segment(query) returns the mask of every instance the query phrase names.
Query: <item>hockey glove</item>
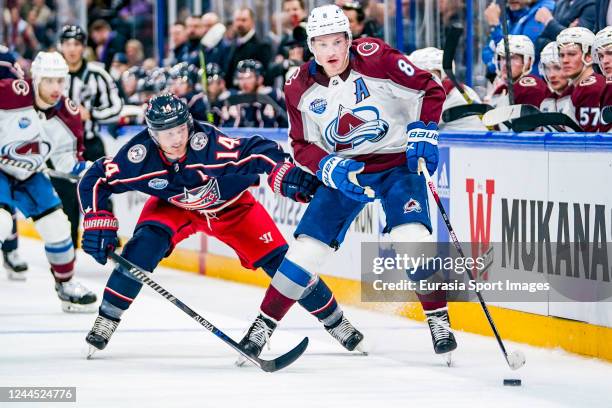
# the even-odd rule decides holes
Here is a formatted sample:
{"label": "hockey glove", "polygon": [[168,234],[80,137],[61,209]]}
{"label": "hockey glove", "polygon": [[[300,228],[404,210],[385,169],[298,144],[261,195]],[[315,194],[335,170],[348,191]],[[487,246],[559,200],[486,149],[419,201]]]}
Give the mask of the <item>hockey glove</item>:
{"label": "hockey glove", "polygon": [[291,163],[287,162],[278,162],[268,177],[268,183],[274,192],[297,202],[304,203],[309,203],[320,184],[319,180],[314,176],[308,173]]}
{"label": "hockey glove", "polygon": [[371,188],[360,186],[357,182],[356,175],[364,170],[365,164],[349,159],[345,159],[333,154],[324,157],[319,163],[319,169],[316,174],[317,176],[326,186],[340,190],[346,196],[356,201],[363,202],[369,202],[374,200],[374,193]]}
{"label": "hockey glove", "polygon": [[427,169],[430,174],[433,174],[437,168],[439,158],[438,147],[438,135],[437,126],[434,122],[430,122],[426,127],[422,120],[408,124],[407,129],[407,138],[408,144],[406,153],[408,170],[417,174],[418,170],[418,161],[420,157],[425,160]]}
{"label": "hockey glove", "polygon": [[120,244],[117,236],[118,222],[114,215],[108,211],[98,211],[96,212],[89,212],[84,215],[83,228],[84,229],[82,243],[82,248],[85,252],[93,257],[99,264],[106,265],[108,254],[112,251]]}

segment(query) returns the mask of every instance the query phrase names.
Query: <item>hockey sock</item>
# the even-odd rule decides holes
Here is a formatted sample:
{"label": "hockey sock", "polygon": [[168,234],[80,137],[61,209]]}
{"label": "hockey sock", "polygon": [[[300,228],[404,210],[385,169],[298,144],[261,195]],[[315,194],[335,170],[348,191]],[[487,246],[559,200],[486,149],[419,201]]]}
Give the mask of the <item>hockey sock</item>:
{"label": "hockey sock", "polygon": [[323,280],[319,277],[317,282],[306,296],[299,300],[299,304],[326,326],[331,326],[339,319],[342,317],[342,311],[335,299],[332,292]]}
{"label": "hockey sock", "polygon": [[142,287],[142,283],[129,275],[121,266],[116,266],[109,279],[105,288],[102,302],[99,311],[100,315],[115,321],[119,321],[124,311],[128,309]]}
{"label": "hockey sock", "polygon": [[3,252],[7,253],[16,250],[18,247],[18,238],[17,231],[16,214],[14,213],[12,214],[13,222],[11,234],[5,241],[0,243]]}
{"label": "hockey sock", "polygon": [[261,305],[261,311],[266,315],[278,321],[282,319],[291,307],[297,301],[287,297],[282,294],[271,284],[267,290]]}
{"label": "hockey sock", "polygon": [[50,264],[52,273],[56,282],[59,283],[68,281],[73,277],[74,273],[75,254],[73,244],[71,238],[66,239],[55,243],[45,243],[45,250],[46,256]]}
{"label": "hockey sock", "polygon": [[422,294],[417,292],[417,296],[425,312],[432,311],[438,309],[445,308],[447,305],[446,296],[446,292],[442,290],[437,290],[427,294]]}

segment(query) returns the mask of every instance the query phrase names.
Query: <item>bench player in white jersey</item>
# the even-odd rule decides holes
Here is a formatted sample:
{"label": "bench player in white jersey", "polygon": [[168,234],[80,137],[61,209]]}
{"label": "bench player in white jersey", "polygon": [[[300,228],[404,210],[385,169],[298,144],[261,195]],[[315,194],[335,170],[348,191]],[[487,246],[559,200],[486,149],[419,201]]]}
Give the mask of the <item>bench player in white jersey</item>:
{"label": "bench player in white jersey", "polygon": [[569,86],[569,80],[563,74],[561,63],[559,57],[558,46],[554,41],[547,44],[543,49],[540,55],[539,71],[548,85],[548,92],[545,98],[540,105],[541,112],[554,112],[569,113],[563,111],[563,101],[569,99],[569,96],[561,97]]}
{"label": "bench player in white jersey", "polygon": [[61,207],[61,203],[47,176],[36,170],[42,168],[49,158],[57,171],[78,175],[85,170],[86,164],[82,158],[83,129],[77,107],[63,95],[68,75],[68,65],[58,52],[39,52],[32,65],[32,80],[14,79],[0,79],[0,156],[32,167],[31,171],[5,164],[0,166],[0,244],[11,234],[12,224],[10,209],[17,207],[26,218],[31,218],[44,243],[46,256],[50,264],[57,294],[61,301],[63,310],[67,312],[95,312],[96,295],[73,279],[75,254],[70,234],[70,224]]}
{"label": "bench player in white jersey", "polygon": [[605,79],[600,75],[594,72],[592,65],[593,61],[591,53],[595,37],[594,33],[583,27],[570,27],[560,32],[556,38],[556,42],[559,48],[559,55],[564,75],[570,82],[570,86],[560,97],[571,96],[567,101],[567,108],[563,106],[563,113],[567,114],[580,124],[586,132],[597,132],[600,122],[600,101],[605,85]]}
{"label": "bench player in white jersey", "polygon": [[[597,33],[594,41],[593,50],[593,55],[594,61],[598,64],[601,71],[606,79],[606,83],[605,88],[602,94],[600,103],[601,109],[612,104],[612,26],[608,26]],[[599,131],[608,132],[612,129],[612,123],[605,123],[602,117],[599,128]]]}
{"label": "bench player in white jersey", "polygon": [[[446,93],[446,99],[443,106],[443,111],[456,106],[460,106],[468,104],[466,100],[450,79],[446,77],[442,66],[443,56],[443,51],[434,47],[428,47],[413,51],[409,56],[410,61],[418,67],[435,75],[441,80]],[[487,129],[478,116],[474,115],[449,122],[440,121],[439,126],[439,130],[471,130],[486,131]],[[480,97],[473,89],[463,84],[464,89],[471,100],[475,103],[481,103]]]}
{"label": "bench player in white jersey", "polygon": [[[376,38],[361,38],[353,41],[348,19],[335,4],[313,8],[307,23],[308,46],[316,59],[301,66],[287,81],[284,88],[290,124],[289,134],[296,162],[316,174],[323,184],[315,194],[294,234],[295,238],[272,281],[270,289],[277,291],[289,301],[294,302],[308,292],[322,269],[323,263],[340,246],[351,223],[364,206],[375,198],[365,193],[374,193],[382,202],[387,222],[386,230],[395,242],[418,242],[421,246],[433,241],[426,186],[423,175],[418,174],[418,158],[425,158],[430,174],[436,170],[438,159],[438,137],[437,126],[445,97],[444,89],[438,79],[426,71],[418,69],[401,53]],[[445,295],[436,293],[435,299],[425,294],[418,294],[426,313],[436,353],[448,353],[457,347],[450,326]],[[334,316],[343,342],[356,343],[361,334],[342,316]],[[277,321],[284,316],[271,316]],[[408,273],[408,277],[414,279],[416,275]]]}

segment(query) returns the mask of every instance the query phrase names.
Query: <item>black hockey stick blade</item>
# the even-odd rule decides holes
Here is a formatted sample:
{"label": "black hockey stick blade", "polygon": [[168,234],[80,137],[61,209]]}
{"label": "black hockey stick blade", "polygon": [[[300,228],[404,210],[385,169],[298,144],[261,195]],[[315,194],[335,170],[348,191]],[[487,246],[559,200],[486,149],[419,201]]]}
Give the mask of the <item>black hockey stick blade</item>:
{"label": "black hockey stick blade", "polygon": [[268,95],[259,93],[254,94],[252,93],[247,94],[235,94],[228,97],[226,101],[229,105],[246,104],[251,104],[257,102],[263,105],[271,105],[278,116],[287,121],[287,114],[286,110],[282,107],[272,98]]}
{"label": "black hockey stick blade", "polygon": [[444,72],[461,94],[468,104],[474,103],[467,93],[464,88],[454,75],[453,68],[453,63],[458,45],[463,32],[463,26],[459,23],[454,23],[448,30],[446,39],[443,50],[443,60],[442,65]]}
{"label": "black hockey stick blade", "polygon": [[442,120],[447,123],[467,117],[472,116],[478,115],[482,115],[489,111],[493,109],[493,107],[487,104],[476,104],[470,104],[455,106],[449,108],[445,110],[442,114]]}
{"label": "black hockey stick blade", "polygon": [[612,123],[612,106],[605,106],[602,111],[602,118],[606,125],[607,124]]}
{"label": "black hockey stick blade", "polygon": [[[563,113],[557,112],[542,112],[525,116],[512,120],[511,125],[512,129],[517,132],[530,131],[542,126],[566,126],[577,132],[585,132],[582,128],[568,116]],[[563,128],[555,128],[558,130],[565,131]]]}
{"label": "black hockey stick blade", "polygon": [[267,372],[273,372],[284,368],[296,361],[304,352],[308,345],[308,337],[304,338],[298,345],[288,352],[272,360],[264,360],[257,357],[253,357],[246,353],[240,345],[218,328],[193,310],[149,277],[149,274],[123,257],[111,251],[109,257],[142,283],[150,287],[201,325],[258,367]]}
{"label": "black hockey stick blade", "polygon": [[485,126],[495,126],[500,124],[520,117],[542,112],[536,106],[527,104],[518,104],[516,105],[508,105],[494,108],[483,115],[482,121]]}

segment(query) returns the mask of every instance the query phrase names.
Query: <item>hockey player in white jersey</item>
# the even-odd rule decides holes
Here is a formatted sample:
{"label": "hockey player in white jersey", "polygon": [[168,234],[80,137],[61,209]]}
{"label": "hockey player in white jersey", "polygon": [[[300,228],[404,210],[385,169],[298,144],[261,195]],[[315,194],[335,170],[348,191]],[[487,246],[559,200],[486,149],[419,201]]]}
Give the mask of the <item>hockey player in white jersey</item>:
{"label": "hockey player in white jersey", "polygon": [[53,189],[49,178],[41,171],[49,158],[56,171],[78,175],[87,167],[81,156],[83,131],[78,109],[71,101],[63,96],[69,68],[60,53],[39,52],[32,65],[32,80],[14,79],[0,79],[0,157],[24,166],[28,166],[29,170],[6,164],[0,165],[0,244],[10,235],[12,226],[10,209],[17,208],[26,218],[31,218],[44,243],[46,255],[50,264],[57,294],[61,301],[63,310],[67,312],[95,312],[96,295],[73,279],[75,254],[71,239],[69,222],[62,211],[59,198]]}
{"label": "hockey player in white jersey", "polygon": [[[289,301],[296,301],[309,291],[324,263],[342,243],[352,221],[368,202],[380,199],[385,210],[387,225],[385,230],[395,242],[412,242],[427,243],[433,240],[426,187],[424,177],[418,173],[418,158],[424,158],[430,174],[436,170],[438,162],[438,125],[445,96],[444,89],[437,78],[413,65],[408,58],[379,39],[361,38],[353,41],[348,19],[335,4],[314,8],[309,16],[307,25],[308,45],[316,59],[301,66],[285,83],[285,92],[290,124],[289,134],[296,162],[317,175],[324,185],[317,190],[294,234],[296,238],[274,277],[270,289],[277,291]],[[450,327],[445,295],[433,297],[418,293],[419,298],[425,310],[436,353],[447,353],[456,348],[456,341]],[[326,325],[331,333],[343,342],[351,342],[361,334],[340,314],[330,316]],[[253,335],[253,340],[263,347],[262,334]],[[264,331],[268,336],[273,330],[274,326]],[[283,315],[271,316],[277,322]]]}
{"label": "hockey player in white jersey", "polygon": [[[413,51],[408,57],[412,63],[418,67],[431,73],[441,80],[446,93],[446,98],[442,110],[444,111],[452,107],[465,105],[468,103],[450,79],[446,77],[442,66],[443,56],[443,51],[434,47],[428,47]],[[463,130],[486,131],[487,129],[478,116],[469,116],[447,123],[440,120],[439,127],[440,130]],[[471,100],[475,103],[481,103],[480,97],[473,89],[463,84],[465,91]]]}

